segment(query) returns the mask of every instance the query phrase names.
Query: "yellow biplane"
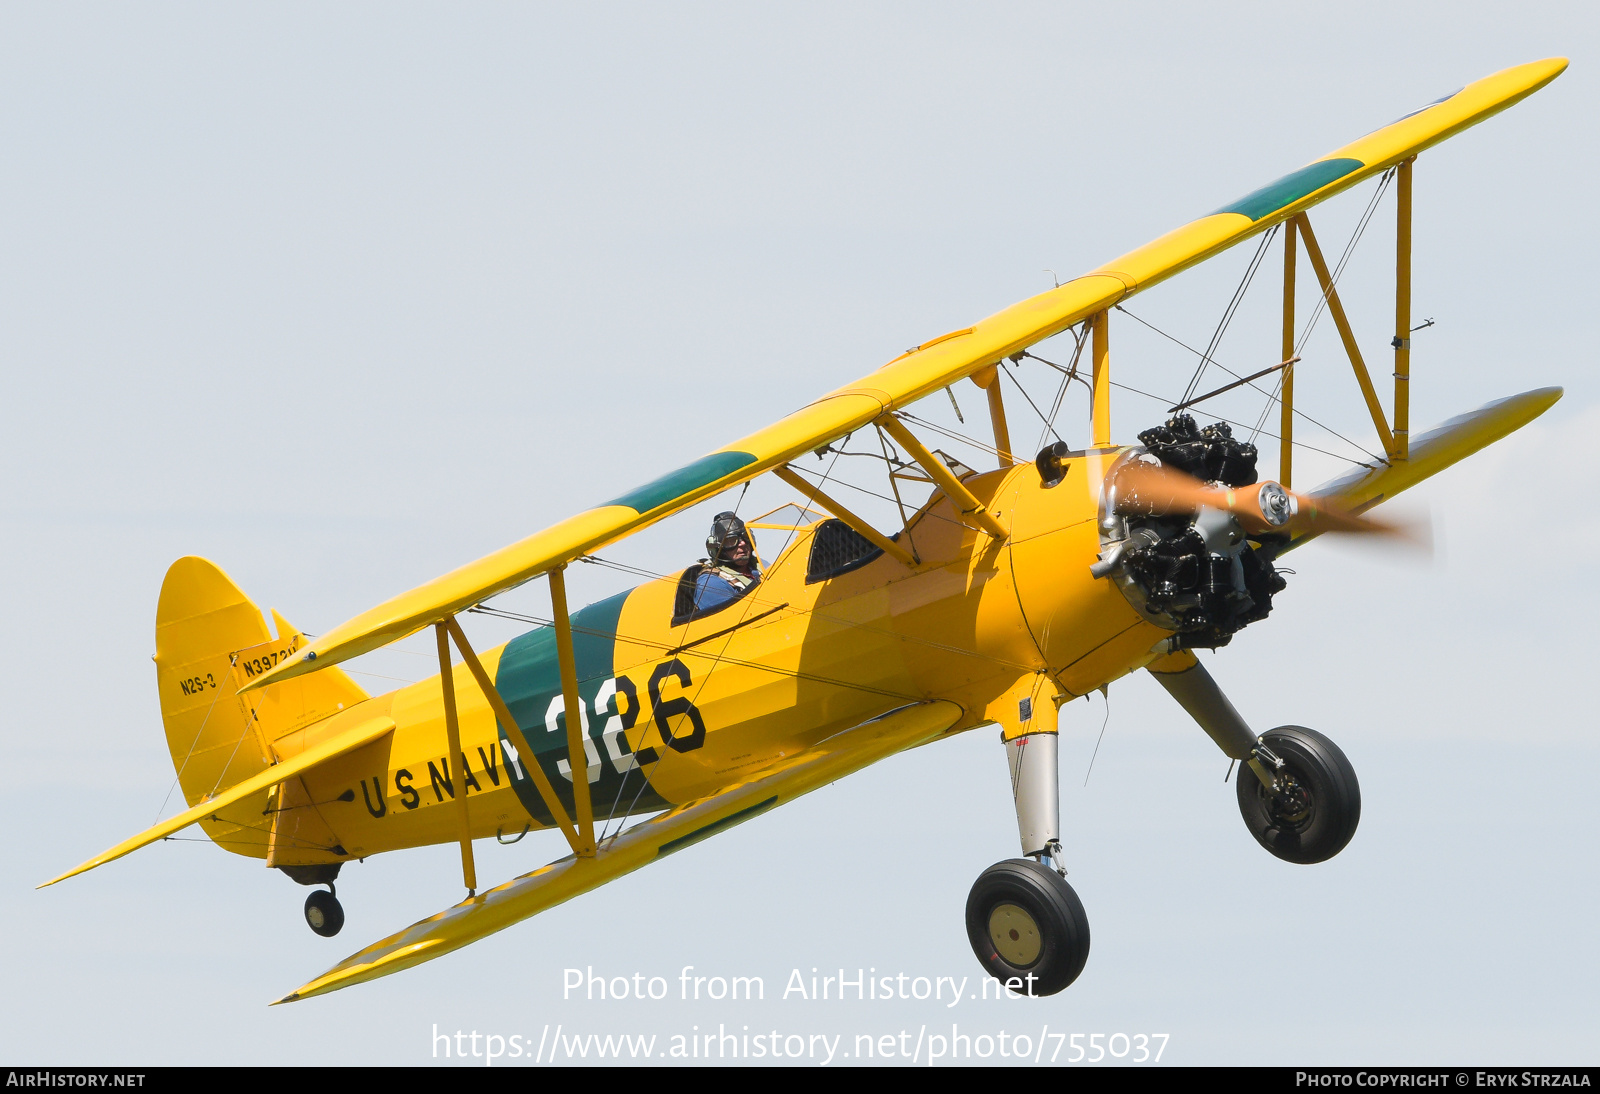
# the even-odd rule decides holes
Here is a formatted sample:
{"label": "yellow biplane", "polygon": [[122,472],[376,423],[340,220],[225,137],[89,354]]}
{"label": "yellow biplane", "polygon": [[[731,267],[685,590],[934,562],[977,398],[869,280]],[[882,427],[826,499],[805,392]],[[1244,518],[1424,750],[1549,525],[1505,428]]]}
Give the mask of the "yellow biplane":
{"label": "yellow biplane", "polygon": [[[1360,819],[1359,785],[1345,755],[1324,736],[1303,727],[1252,730],[1192,654],[1265,617],[1284,582],[1274,560],[1320,533],[1394,533],[1365,511],[1528,423],[1561,397],[1555,387],[1507,397],[1413,437],[1409,431],[1411,180],[1417,154],[1540,90],[1567,66],[1557,58],[1510,68],[1465,87],[1093,271],[919,347],[748,437],[384,603],[311,640],[273,612],[274,631],[225,573],[204,558],[180,558],[166,574],[157,609],[155,658],[166,737],[189,808],[58,877],[62,881],[196,823],[222,848],[261,859],[313,890],[305,905],[311,928],[331,936],[344,920],[332,886],[345,861],[429,843],[459,843],[467,899],[360,951],[281,1000],[318,995],[439,957],[883,758],[961,731],[996,723],[1008,758],[1023,856],[986,869],[967,898],[967,933],[984,970],[1028,995],[1054,994],[1076,979],[1089,953],[1089,923],[1065,876],[1058,830],[1057,716],[1061,704],[1146,668],[1239,767],[1235,791],[1248,830],[1271,854],[1297,864],[1325,861],[1348,844]],[[1217,392],[1188,399],[1131,445],[1112,442],[1109,314],[1125,299],[1242,242],[1282,228],[1284,271],[1281,363],[1232,383],[1258,385],[1277,408],[1281,451],[1277,482],[1258,481],[1256,451],[1220,424],[1200,428],[1186,410]],[[787,545],[715,603],[701,595],[725,545],[759,546],[736,520],[703,563],[569,612],[564,569],[645,527],[769,472],[802,498],[749,527],[784,530]],[[1293,493],[1296,262],[1302,249],[1346,350],[1383,455],[1308,493]],[[1306,210],[1329,197],[1380,176],[1397,185],[1393,409],[1386,410],[1360,351]],[[1091,444],[1079,451],[1057,442],[1028,460],[1014,456],[1000,379],[1040,341],[1071,330],[1088,361],[1058,367],[1089,389]],[[845,506],[799,459],[854,435],[872,437],[895,493],[928,491],[890,535]],[[987,393],[995,468],[977,472],[929,448],[927,426],[906,408],[967,378]],[[537,577],[548,578],[553,619],[496,649],[475,650],[460,622],[463,614]],[[338,665],[428,628],[436,637],[440,676],[370,697]],[[572,854],[479,894],[473,840],[557,827]]]}

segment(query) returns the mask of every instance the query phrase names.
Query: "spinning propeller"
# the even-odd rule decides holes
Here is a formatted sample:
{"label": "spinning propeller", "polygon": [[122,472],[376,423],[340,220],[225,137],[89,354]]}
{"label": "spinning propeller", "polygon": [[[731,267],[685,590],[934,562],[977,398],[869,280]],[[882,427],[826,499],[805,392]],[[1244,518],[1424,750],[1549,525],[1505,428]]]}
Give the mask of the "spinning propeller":
{"label": "spinning propeller", "polygon": [[1328,498],[1292,493],[1273,481],[1237,488],[1208,484],[1173,468],[1141,461],[1131,461],[1116,472],[1116,512],[1129,515],[1197,514],[1205,507],[1233,515],[1248,534],[1276,533],[1294,536],[1316,535],[1326,532],[1373,534],[1419,540],[1418,530],[1362,515]]}

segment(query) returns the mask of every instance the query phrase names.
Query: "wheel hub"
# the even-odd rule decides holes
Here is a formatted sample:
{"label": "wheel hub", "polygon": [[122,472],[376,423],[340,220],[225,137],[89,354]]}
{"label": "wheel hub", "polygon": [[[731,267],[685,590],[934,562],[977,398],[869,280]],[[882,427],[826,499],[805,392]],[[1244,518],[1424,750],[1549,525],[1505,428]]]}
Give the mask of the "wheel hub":
{"label": "wheel hub", "polygon": [[1012,903],[1001,903],[991,911],[988,925],[990,937],[998,954],[1014,967],[1023,968],[1030,966],[1038,960],[1042,949],[1041,935],[1037,922],[1024,908]]}
{"label": "wheel hub", "polygon": [[1304,824],[1311,817],[1313,802],[1310,794],[1305,786],[1289,776],[1284,775],[1282,788],[1271,795],[1269,806],[1269,810],[1274,820],[1290,825],[1297,826]]}

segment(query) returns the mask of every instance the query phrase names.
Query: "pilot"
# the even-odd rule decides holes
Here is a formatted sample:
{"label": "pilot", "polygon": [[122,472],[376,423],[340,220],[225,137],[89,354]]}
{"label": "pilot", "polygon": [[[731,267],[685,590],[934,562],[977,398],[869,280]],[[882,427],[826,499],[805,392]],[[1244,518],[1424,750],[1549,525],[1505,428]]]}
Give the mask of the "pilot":
{"label": "pilot", "polygon": [[696,581],[694,605],[696,612],[704,612],[719,607],[740,597],[761,580],[751,539],[743,521],[732,512],[722,512],[715,516],[706,544],[708,556]]}

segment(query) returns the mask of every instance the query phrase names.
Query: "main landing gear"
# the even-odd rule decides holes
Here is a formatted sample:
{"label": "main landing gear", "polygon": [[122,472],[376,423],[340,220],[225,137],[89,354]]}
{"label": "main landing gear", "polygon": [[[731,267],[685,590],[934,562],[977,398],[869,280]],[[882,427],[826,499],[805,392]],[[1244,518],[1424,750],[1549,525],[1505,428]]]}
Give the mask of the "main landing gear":
{"label": "main landing gear", "polygon": [[1235,782],[1240,812],[1253,837],[1274,856],[1299,865],[1329,860],[1349,843],[1360,820],[1360,790],[1353,767],[1342,751],[1324,735],[1300,726],[1283,726],[1256,737],[1202,665],[1188,655],[1189,664],[1163,668],[1164,662],[1151,667],[1150,672],[1230,757],[1242,762]]}
{"label": "main landing gear", "polygon": [[[1030,696],[1019,703],[1019,719],[1002,725],[1024,858],[999,862],[981,873],[969,893],[965,913],[967,934],[976,957],[987,973],[1018,994],[1048,996],[1069,987],[1084,969],[1091,943],[1087,917],[1060,864],[1058,740],[1053,703],[1035,704]],[[1250,834],[1271,854],[1289,863],[1310,864],[1330,859],[1350,843],[1360,820],[1360,790],[1353,768],[1341,750],[1322,734],[1303,727],[1283,725],[1257,737],[1192,653],[1171,654],[1149,670],[1227,755],[1242,763],[1235,785],[1239,807]]]}
{"label": "main landing gear", "polygon": [[1035,705],[1031,698],[1020,705],[1024,719],[1004,730],[1022,847],[1028,857],[1001,861],[979,875],[969,894],[965,912],[967,934],[975,955],[987,973],[1016,993],[1037,996],[1052,995],[1068,987],[1083,970],[1090,948],[1090,927],[1081,902],[1066,880],[1060,864],[1058,750],[1054,704],[1048,701]]}

